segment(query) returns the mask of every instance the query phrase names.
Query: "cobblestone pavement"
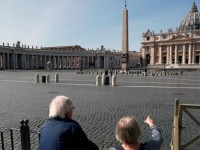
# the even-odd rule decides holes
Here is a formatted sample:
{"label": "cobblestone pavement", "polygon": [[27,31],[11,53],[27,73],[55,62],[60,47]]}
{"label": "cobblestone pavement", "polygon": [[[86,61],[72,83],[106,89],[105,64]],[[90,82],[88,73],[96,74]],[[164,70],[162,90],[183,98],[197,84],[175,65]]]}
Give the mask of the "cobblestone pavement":
{"label": "cobblestone pavement", "polygon": [[[179,99],[180,103],[199,104],[200,90],[200,73],[192,72],[177,76],[145,76],[119,75],[117,77],[117,86],[95,86],[96,75],[88,74],[77,74],[74,72],[59,72],[59,83],[54,82],[55,72],[49,72],[51,83],[35,83],[35,74],[38,73],[41,81],[41,76],[47,74],[47,72],[26,71],[17,72],[11,71],[0,71],[0,130],[4,131],[11,128],[15,128],[19,129],[19,119],[28,119],[31,130],[39,131],[40,125],[43,124],[48,117],[48,109],[50,101],[57,95],[65,95],[71,98],[76,108],[74,112],[74,119],[78,121],[90,139],[96,143],[101,150],[107,149],[111,146],[118,145],[118,143],[115,139],[114,130],[117,122],[121,117],[129,115],[134,115],[138,120],[142,130],[141,142],[150,138],[150,134],[148,126],[143,122],[148,114],[154,119],[157,126],[161,129],[164,140],[162,149],[166,150],[170,149],[170,142],[172,133],[173,123],[174,100]],[[183,141],[187,141],[192,137],[199,135],[200,129],[184,114],[183,125]],[[38,149],[38,135],[31,133],[31,149]],[[19,140],[19,134],[14,132],[15,145],[15,149],[20,149],[20,144],[15,141]],[[188,149],[200,149],[200,141],[197,141],[194,146],[189,147]],[[196,110],[192,112],[199,119],[199,111]],[[5,142],[10,142],[8,137]]]}

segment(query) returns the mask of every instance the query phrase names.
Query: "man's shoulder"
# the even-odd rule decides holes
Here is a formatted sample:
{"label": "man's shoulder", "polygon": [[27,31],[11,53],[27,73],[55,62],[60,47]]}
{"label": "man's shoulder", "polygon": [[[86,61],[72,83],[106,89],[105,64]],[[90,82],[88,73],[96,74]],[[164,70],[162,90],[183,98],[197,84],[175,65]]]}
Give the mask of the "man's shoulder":
{"label": "man's shoulder", "polygon": [[47,120],[47,122],[42,126],[50,125],[48,124],[57,125],[62,125],[67,126],[65,125],[69,126],[80,127],[79,123],[74,120],[70,119],[65,119],[55,118],[51,118]]}

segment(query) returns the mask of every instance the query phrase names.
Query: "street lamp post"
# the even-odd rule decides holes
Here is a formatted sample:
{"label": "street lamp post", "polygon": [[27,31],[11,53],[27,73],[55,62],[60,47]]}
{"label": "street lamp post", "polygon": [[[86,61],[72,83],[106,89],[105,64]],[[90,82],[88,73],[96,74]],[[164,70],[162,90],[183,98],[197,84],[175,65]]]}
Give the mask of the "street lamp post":
{"label": "street lamp post", "polygon": [[165,66],[166,62],[164,58],[163,62],[164,66],[164,73],[166,71]]}
{"label": "street lamp post", "polygon": [[147,67],[146,69],[147,61],[145,57],[145,62],[144,60],[145,63],[144,70],[145,74],[147,71]]}

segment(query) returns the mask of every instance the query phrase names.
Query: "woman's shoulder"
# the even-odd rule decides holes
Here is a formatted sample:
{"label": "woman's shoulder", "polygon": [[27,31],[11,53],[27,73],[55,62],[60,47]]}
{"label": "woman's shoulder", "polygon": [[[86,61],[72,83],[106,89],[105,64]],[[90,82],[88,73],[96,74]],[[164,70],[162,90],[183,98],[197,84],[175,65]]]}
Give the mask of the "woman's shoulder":
{"label": "woman's shoulder", "polygon": [[153,149],[152,145],[147,142],[146,142],[142,144],[141,145],[140,150],[153,150]]}
{"label": "woman's shoulder", "polygon": [[108,149],[110,150],[124,150],[122,146],[118,146],[116,147],[112,147]]}

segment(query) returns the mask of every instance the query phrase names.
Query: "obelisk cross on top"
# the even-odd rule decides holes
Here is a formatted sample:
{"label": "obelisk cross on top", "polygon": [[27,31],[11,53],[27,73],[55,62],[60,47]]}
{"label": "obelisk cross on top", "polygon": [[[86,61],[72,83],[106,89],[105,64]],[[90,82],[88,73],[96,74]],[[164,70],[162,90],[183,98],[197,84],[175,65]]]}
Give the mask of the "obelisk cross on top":
{"label": "obelisk cross on top", "polygon": [[122,37],[122,60],[121,69],[124,70],[128,70],[129,55],[128,54],[129,50],[129,46],[128,33],[128,11],[126,7],[127,6],[126,1],[126,0],[125,1],[125,7],[123,11],[123,22]]}

